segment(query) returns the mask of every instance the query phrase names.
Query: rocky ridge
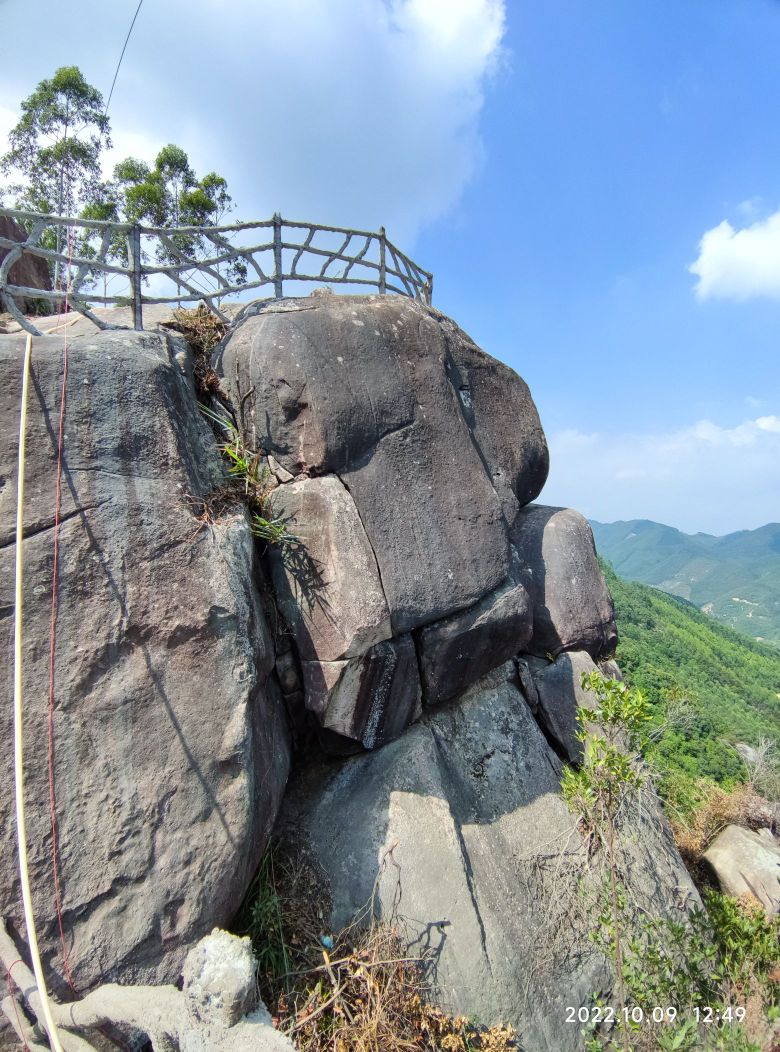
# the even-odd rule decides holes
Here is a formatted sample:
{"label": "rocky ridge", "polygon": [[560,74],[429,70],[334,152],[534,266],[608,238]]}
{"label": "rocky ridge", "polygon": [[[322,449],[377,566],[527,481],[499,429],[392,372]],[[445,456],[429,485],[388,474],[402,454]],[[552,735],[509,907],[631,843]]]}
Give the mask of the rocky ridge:
{"label": "rocky ridge", "polygon": [[[573,878],[586,865],[580,837],[558,793],[561,763],[579,758],[574,722],[582,672],[598,667],[614,675],[615,620],[587,522],[573,510],[536,505],[549,468],[546,441],[528,387],[514,372],[479,349],[448,317],[404,297],[324,295],[258,303],[242,309],[213,362],[238,425],[253,448],[264,450],[274,479],[270,507],[302,539],[299,545],[257,550],[241,508],[208,510],[225,477],[213,435],[197,409],[189,347],[168,332],[81,334],[72,339],[66,428],[54,711],[61,878],[70,962],[80,989],[102,981],[171,982],[197,939],[230,919],[248,885],[272,826],[313,853],[331,884],[334,927],[363,903],[378,877],[377,915],[392,918],[400,879],[411,940],[434,945],[441,1002],[458,1011],[514,1022],[533,1048],[575,1048],[579,1039],[556,1024],[569,998],[584,999],[607,976],[587,952],[584,920],[556,912],[560,889],[544,877],[552,858]],[[51,900],[51,849],[45,762],[53,491],[62,337],[35,339],[26,591],[28,774],[34,895],[53,986],[64,993],[56,915]],[[661,817],[654,812],[636,824],[635,865],[639,900],[677,911],[690,884]],[[0,452],[1,576],[0,613],[10,626],[16,439],[4,430]],[[5,420],[15,420],[23,339],[8,335],[0,344],[10,382],[3,391]],[[291,746],[314,727],[324,756],[299,762],[286,792]],[[0,887],[1,913],[21,936],[17,885],[8,877]],[[7,800],[2,809],[4,872],[14,874],[12,812]],[[10,725],[0,735],[0,762],[11,779]],[[565,947],[552,930],[566,924]]]}

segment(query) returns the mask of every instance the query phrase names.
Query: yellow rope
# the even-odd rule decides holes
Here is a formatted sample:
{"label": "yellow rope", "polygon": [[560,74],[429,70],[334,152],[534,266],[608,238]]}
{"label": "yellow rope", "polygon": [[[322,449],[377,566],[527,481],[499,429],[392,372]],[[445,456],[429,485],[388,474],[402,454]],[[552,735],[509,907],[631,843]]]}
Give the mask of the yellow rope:
{"label": "yellow rope", "polygon": [[30,365],[32,350],[32,336],[28,334],[24,357],[19,436],[18,459],[15,586],[14,689],[14,731],[16,812],[19,865],[27,937],[46,1029],[54,1051],[63,1052],[56,1026],[53,1019],[41,962],[36,932],[29,879],[24,799],[23,742],[22,714],[23,710],[22,628],[23,592],[23,516],[27,410]]}

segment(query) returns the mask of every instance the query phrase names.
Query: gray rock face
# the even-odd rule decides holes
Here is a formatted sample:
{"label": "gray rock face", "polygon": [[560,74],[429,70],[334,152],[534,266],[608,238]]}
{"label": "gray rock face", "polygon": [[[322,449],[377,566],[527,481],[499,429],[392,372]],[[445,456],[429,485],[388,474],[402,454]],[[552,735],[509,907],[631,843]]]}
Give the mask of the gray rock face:
{"label": "gray rock face", "polygon": [[[265,683],[275,658],[253,583],[254,546],[243,511],[225,515],[210,529],[196,521],[190,499],[205,496],[222,478],[221,462],[210,431],[197,410],[190,384],[162,336],[124,332],[81,338],[70,343],[61,518],[54,712],[56,791],[64,920],[75,983],[82,991],[100,980],[161,981],[176,979],[186,952],[206,931],[229,920],[253,875],[285,783],[290,757],[281,699]],[[62,989],[62,967],[53,898],[46,752],[56,438],[62,357],[62,338],[35,339],[28,436],[24,612],[25,759],[31,873],[39,933],[54,989]],[[0,391],[0,411],[7,426],[0,445],[0,600],[4,702],[0,711],[0,767],[5,786],[12,785],[12,638],[16,447],[23,338],[3,337],[0,345],[4,382]],[[21,930],[12,793],[6,793],[0,806],[0,913]]]}
{"label": "gray rock face", "polygon": [[220,363],[225,384],[237,404],[252,388],[255,392],[246,400],[247,424],[279,463],[292,473],[337,474],[351,493],[377,561],[395,635],[468,608],[503,582],[509,569],[509,549],[501,504],[466,420],[452,378],[454,365],[439,314],[403,297],[330,297],[270,304],[242,323],[228,341]]}
{"label": "gray rock face", "polygon": [[358,742],[368,749],[377,748],[400,734],[421,712],[421,692],[415,648],[409,635],[376,644],[361,657],[335,662],[303,662],[303,670],[307,707],[317,715],[321,726],[327,730]]}
{"label": "gray rock face", "polygon": [[780,845],[768,830],[757,832],[731,824],[722,831],[704,854],[704,860],[708,863],[724,893],[736,897],[750,894],[763,905],[769,916],[776,915],[780,910]]}
{"label": "gray rock face", "polygon": [[273,516],[292,522],[290,528],[304,540],[301,548],[284,552],[275,547],[270,552],[274,588],[279,606],[291,630],[301,660],[331,662],[358,656],[373,645],[392,636],[390,617],[374,555],[351,496],[336,476],[329,475],[279,486],[270,497]]}
{"label": "gray rock face", "polygon": [[[278,829],[280,834],[312,851],[331,881],[334,931],[369,901],[379,873],[376,907],[381,919],[395,919],[396,904],[415,953],[425,946],[434,951],[440,1002],[456,1013],[478,1016],[483,1022],[509,1021],[519,1027],[523,1048],[560,1052],[581,1047],[578,1027],[563,1025],[566,1005],[581,1006],[607,981],[600,962],[589,951],[577,880],[587,868],[582,841],[560,794],[560,762],[547,745],[517,687],[512,662],[481,679],[454,704],[429,711],[398,740],[373,753],[302,772],[289,787]],[[635,826],[634,865],[643,878],[631,887],[639,904],[679,916],[673,893],[677,885],[695,894],[663,820],[657,817]]]}
{"label": "gray rock face", "polygon": [[[377,645],[413,632],[426,701],[433,704],[455,697],[479,677],[522,651],[544,654],[579,648],[598,658],[614,647],[613,609],[597,563],[588,524],[574,512],[525,505],[538,494],[549,468],[546,442],[528,387],[513,371],[485,354],[451,321],[428,307],[396,296],[319,296],[302,300],[261,302],[247,308],[216,362],[247,429],[268,452],[278,485],[271,498],[273,514],[290,521],[303,536],[307,552],[297,558],[271,553],[275,591],[305,670],[308,709],[317,713],[323,728],[359,741],[386,741],[391,725],[399,733],[416,712],[416,685],[393,706],[391,722],[374,736],[368,712],[390,711],[367,701],[368,684],[390,682],[387,661],[396,662],[395,649]],[[371,661],[361,658],[373,646]]]}
{"label": "gray rock face", "polygon": [[425,699],[428,704],[437,704],[458,695],[487,672],[504,663],[527,646],[531,638],[533,623],[533,607],[524,586],[511,580],[490,594],[479,603],[465,611],[421,629],[417,638]]}
{"label": "gray rock face", "polygon": [[527,384],[511,369],[478,348],[462,330],[448,319],[441,321],[448,338],[448,346],[453,364],[451,375],[462,403],[464,416],[510,523],[516,513],[517,505],[523,506],[536,499],[542,490],[549,471],[549,453],[541,423]]}
{"label": "gray rock face", "polygon": [[544,659],[530,658],[526,663],[532,677],[536,718],[545,732],[557,745],[569,761],[577,763],[582,759],[582,743],[578,740],[577,707],[591,703],[594,699],[581,685],[582,674],[588,674],[597,668],[589,654],[580,650],[561,654],[553,663]]}
{"label": "gray rock face", "polygon": [[530,652],[542,656],[548,653],[555,656],[566,650],[585,650],[595,659],[611,656],[618,641],[612,602],[598,563],[591,530],[585,518],[573,510],[531,504],[518,512],[511,529],[511,538],[523,568],[521,576],[534,602],[534,628]]}

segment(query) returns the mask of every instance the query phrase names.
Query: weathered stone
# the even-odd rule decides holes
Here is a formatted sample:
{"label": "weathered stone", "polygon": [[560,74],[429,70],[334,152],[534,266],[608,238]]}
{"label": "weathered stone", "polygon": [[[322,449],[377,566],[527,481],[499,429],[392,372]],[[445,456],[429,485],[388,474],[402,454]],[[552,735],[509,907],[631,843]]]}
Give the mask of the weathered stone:
{"label": "weathered stone", "polygon": [[[62,487],[54,696],[55,773],[64,924],[75,983],[82,991],[101,980],[156,982],[176,979],[187,950],[207,931],[230,920],[253,875],[285,783],[290,752],[283,703],[266,678],[273,664],[273,649],[253,584],[254,545],[244,513],[236,510],[207,528],[194,517],[201,498],[223,480],[223,468],[210,430],[199,413],[192,390],[164,336],[123,331],[70,341]],[[62,364],[62,338],[34,339],[26,466],[24,613],[25,758],[30,864],[39,934],[53,989],[64,989],[53,894],[46,742],[57,426]],[[24,338],[1,337],[0,417],[9,424],[0,434],[0,598],[3,703],[0,707],[0,770],[5,786],[12,786],[12,633],[17,431]],[[21,920],[12,793],[0,801],[0,912],[19,934]]]}
{"label": "weathered stone", "polygon": [[533,607],[524,586],[511,580],[464,612],[420,629],[417,634],[421,673],[425,700],[429,704],[437,704],[456,696],[486,673],[504,663],[526,647],[530,641],[533,623]]}
{"label": "weathered stone", "polygon": [[780,845],[768,830],[763,830],[759,833],[736,825],[728,825],[718,836],[703,855],[704,860],[710,866],[723,893],[736,897],[751,895],[763,905],[768,915],[772,916],[780,912]]}
{"label": "weathered stone", "polygon": [[182,989],[188,1003],[188,1009],[196,1020],[218,1023],[228,1028],[257,1007],[256,962],[249,937],[240,938],[216,927],[211,933],[200,940],[188,953],[182,969]]}
{"label": "weathered stone", "polygon": [[537,719],[545,732],[557,745],[569,761],[577,763],[582,760],[582,744],[577,737],[578,730],[577,707],[591,703],[594,697],[581,686],[582,673],[588,674],[598,668],[589,655],[582,650],[560,654],[554,662],[548,662],[538,659],[532,661],[533,677],[538,699]]}
{"label": "weathered stone", "polygon": [[273,516],[288,522],[291,531],[302,538],[302,545],[295,549],[272,547],[270,551],[273,584],[278,604],[292,632],[301,660],[334,661],[359,655],[392,634],[390,617],[374,555],[351,496],[335,475],[291,482],[276,489],[269,498]]}
{"label": "weathered stone", "polygon": [[277,462],[274,457],[269,455],[267,459],[269,468],[279,483],[287,483],[292,481],[294,476]]}
{"label": "weathered stone", "polygon": [[464,416],[496,490],[502,502],[507,521],[513,521],[518,507],[533,501],[542,490],[549,470],[548,448],[537,410],[526,383],[510,368],[479,349],[467,335],[449,319],[442,319],[441,324],[448,337],[448,347],[454,367],[450,375],[462,402]]}
{"label": "weathered stone", "polygon": [[509,569],[509,551],[501,506],[481,456],[467,427],[452,379],[447,337],[436,312],[407,298],[387,296],[336,296],[258,305],[256,314],[243,321],[227,342],[219,364],[225,385],[236,402],[253,390],[244,407],[258,442],[292,473],[338,474],[350,491],[377,560],[394,632],[401,633],[467,608],[503,582]]}
{"label": "weathered stone", "polygon": [[411,636],[407,636],[379,643],[358,658],[333,662],[303,662],[307,707],[315,713],[322,727],[329,731],[361,743],[366,749],[374,749],[397,737],[421,713],[421,693],[416,655]]}
{"label": "weathered stone", "polygon": [[[380,751],[301,771],[287,793],[277,833],[312,852],[328,879],[332,897],[331,930],[337,930],[370,901],[377,876],[376,915],[394,924],[399,913],[409,934],[410,952],[433,951],[438,998],[453,1012],[478,1016],[483,1023],[510,1022],[519,1027],[523,1048],[561,1052],[581,1048],[580,1028],[563,1026],[566,1006],[587,1004],[594,991],[610,986],[599,956],[589,947],[588,920],[583,914],[581,880],[599,882],[596,869],[589,870],[583,842],[560,793],[560,761],[549,748],[514,682],[514,665],[510,662],[471,687],[455,705],[426,710],[418,723]],[[682,917],[682,900],[696,895],[661,816],[632,819],[629,878],[633,901],[652,912]]]}
{"label": "weathered stone", "polygon": [[532,504],[520,510],[511,528],[511,537],[522,566],[521,577],[534,602],[534,629],[529,651],[535,654],[556,656],[565,650],[585,650],[596,660],[610,656],[614,651],[617,639],[613,605],[597,560],[591,529],[584,517],[573,510]]}

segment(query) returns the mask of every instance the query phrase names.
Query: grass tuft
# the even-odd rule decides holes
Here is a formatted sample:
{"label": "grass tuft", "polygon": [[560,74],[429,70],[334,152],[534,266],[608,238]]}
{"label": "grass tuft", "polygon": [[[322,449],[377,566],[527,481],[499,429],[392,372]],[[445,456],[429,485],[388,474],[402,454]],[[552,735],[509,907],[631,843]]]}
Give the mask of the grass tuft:
{"label": "grass tuft", "polygon": [[282,547],[295,547],[301,543],[301,539],[289,529],[288,523],[281,519],[270,516],[269,498],[273,488],[273,477],[261,451],[255,451],[249,448],[231,417],[224,413],[219,413],[201,404],[199,408],[224,438],[219,447],[227,466],[228,485],[214,492],[221,495],[225,491],[232,493],[234,502],[241,501],[249,511],[251,533],[259,540]]}

